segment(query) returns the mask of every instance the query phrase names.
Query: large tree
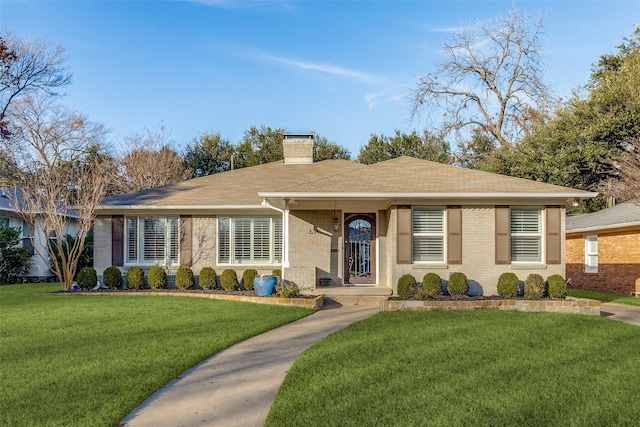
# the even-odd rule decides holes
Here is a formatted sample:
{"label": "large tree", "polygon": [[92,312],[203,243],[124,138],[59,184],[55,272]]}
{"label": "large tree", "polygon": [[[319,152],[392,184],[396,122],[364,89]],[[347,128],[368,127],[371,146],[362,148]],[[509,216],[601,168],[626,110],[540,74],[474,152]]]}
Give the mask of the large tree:
{"label": "large tree", "polygon": [[273,128],[263,126],[259,127],[253,126],[244,132],[243,138],[237,145],[235,149],[234,162],[234,167],[237,168],[258,165],[277,161],[283,159],[283,150],[282,143],[284,139],[285,130],[281,128]]}
{"label": "large tree", "polygon": [[194,140],[192,146],[188,146],[183,156],[183,161],[185,168],[192,171],[194,177],[198,177],[205,176],[229,170],[231,166],[231,160],[234,148],[230,141],[221,137],[220,133],[204,133]]}
{"label": "large tree", "polygon": [[314,155],[314,160],[318,161],[322,160],[337,159],[350,160],[351,156],[350,152],[345,148],[335,143],[329,141],[326,137],[315,134]]}
{"label": "large tree", "polygon": [[538,122],[553,100],[542,78],[543,70],[541,59],[541,38],[543,26],[543,18],[532,19],[515,7],[491,23],[470,23],[452,35],[451,40],[445,43],[443,49],[446,58],[436,70],[419,78],[412,99],[414,117],[425,112],[436,127],[446,135],[467,128],[478,129],[494,138],[500,147],[506,147],[531,131],[534,122]]}
{"label": "large tree", "polygon": [[444,163],[448,163],[450,159],[450,153],[449,144],[442,138],[426,130],[420,135],[415,130],[410,134],[406,134],[396,129],[394,136],[389,136],[372,134],[369,141],[365,146],[361,147],[358,156],[357,161],[365,164],[371,164],[403,156],[407,156]]}
{"label": "large tree", "polygon": [[29,40],[19,37],[12,32],[6,32],[0,35],[0,139],[8,138],[11,134],[9,117],[11,108],[15,101],[39,92],[49,95],[56,95],[58,89],[69,84],[71,80],[71,75],[64,65],[66,57],[64,48],[60,45],[54,46],[46,39]]}

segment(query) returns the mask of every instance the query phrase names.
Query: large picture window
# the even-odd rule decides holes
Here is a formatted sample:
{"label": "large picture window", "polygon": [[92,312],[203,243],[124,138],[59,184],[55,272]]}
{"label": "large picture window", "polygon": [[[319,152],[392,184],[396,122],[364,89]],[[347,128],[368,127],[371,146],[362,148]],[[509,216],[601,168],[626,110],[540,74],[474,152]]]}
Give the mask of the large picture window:
{"label": "large picture window", "polygon": [[414,208],[412,216],[413,258],[413,262],[444,262],[444,211],[439,209]]}
{"label": "large picture window", "polygon": [[541,262],[542,258],[541,247],[542,236],[541,217],[541,210],[533,208],[511,208],[511,215],[510,229],[511,235],[511,262]]}
{"label": "large picture window", "polygon": [[218,261],[222,264],[279,264],[282,259],[282,222],[280,218],[258,217],[220,217],[218,221]]}
{"label": "large picture window", "polygon": [[179,250],[178,217],[127,217],[126,222],[126,263],[143,264],[177,264]]}

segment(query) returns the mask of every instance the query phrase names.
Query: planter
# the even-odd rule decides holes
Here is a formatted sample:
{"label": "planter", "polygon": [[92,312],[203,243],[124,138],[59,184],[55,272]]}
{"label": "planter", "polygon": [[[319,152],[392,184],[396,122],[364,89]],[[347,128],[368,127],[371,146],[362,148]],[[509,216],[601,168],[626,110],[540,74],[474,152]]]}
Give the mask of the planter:
{"label": "planter", "polygon": [[319,281],[321,286],[329,286],[331,282],[331,279],[329,278],[320,278]]}
{"label": "planter", "polygon": [[254,280],[254,288],[256,295],[261,296],[268,296],[274,293],[276,284],[277,284],[278,278],[274,276],[268,276],[264,277],[256,277]]}

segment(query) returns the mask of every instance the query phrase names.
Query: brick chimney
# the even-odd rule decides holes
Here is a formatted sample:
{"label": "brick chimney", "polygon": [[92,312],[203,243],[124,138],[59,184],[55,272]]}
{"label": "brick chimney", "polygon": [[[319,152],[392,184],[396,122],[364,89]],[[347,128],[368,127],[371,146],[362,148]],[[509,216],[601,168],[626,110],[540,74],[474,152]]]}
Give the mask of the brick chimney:
{"label": "brick chimney", "polygon": [[313,163],[314,139],[314,134],[285,134],[284,137],[283,144],[284,164],[308,164]]}

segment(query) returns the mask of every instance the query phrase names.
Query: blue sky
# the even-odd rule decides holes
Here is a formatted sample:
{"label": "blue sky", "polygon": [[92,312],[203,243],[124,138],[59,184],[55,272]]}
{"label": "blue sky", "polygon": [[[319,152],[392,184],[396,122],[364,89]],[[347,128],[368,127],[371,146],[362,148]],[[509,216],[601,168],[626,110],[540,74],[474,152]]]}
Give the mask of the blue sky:
{"label": "blue sky", "polygon": [[490,20],[515,5],[531,15],[544,14],[546,79],[557,95],[566,99],[577,85],[585,82],[600,55],[612,52],[640,23],[640,1],[315,1],[241,2],[217,0],[183,1],[0,1],[0,22],[3,30],[9,29],[26,38],[45,37],[66,47],[73,81],[63,101],[111,130],[110,139],[118,144],[125,136],[165,123],[179,150],[203,132],[216,132],[235,143],[251,125],[281,127],[291,132],[314,131],[349,149],[354,157],[372,133],[390,135],[397,129],[406,132],[424,129],[425,122],[411,121],[408,95],[417,77],[431,70],[443,59],[440,49],[452,30],[467,22]]}

